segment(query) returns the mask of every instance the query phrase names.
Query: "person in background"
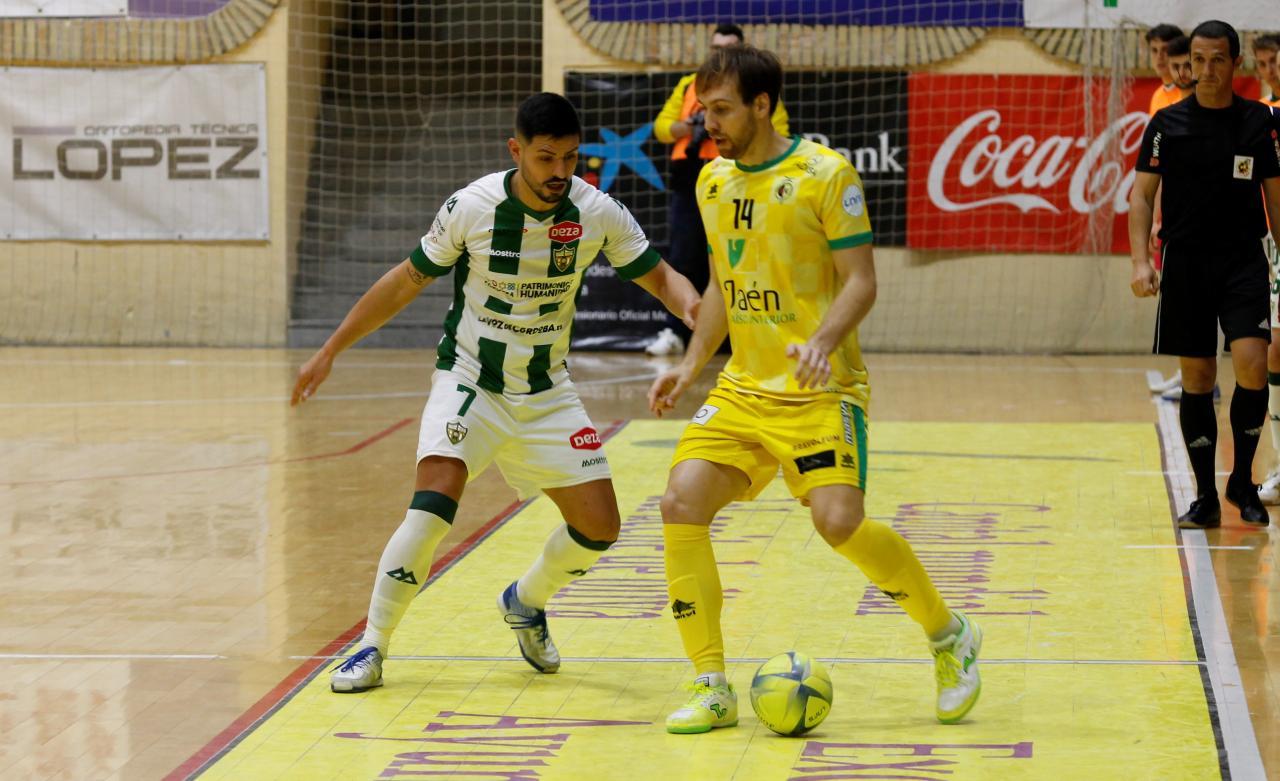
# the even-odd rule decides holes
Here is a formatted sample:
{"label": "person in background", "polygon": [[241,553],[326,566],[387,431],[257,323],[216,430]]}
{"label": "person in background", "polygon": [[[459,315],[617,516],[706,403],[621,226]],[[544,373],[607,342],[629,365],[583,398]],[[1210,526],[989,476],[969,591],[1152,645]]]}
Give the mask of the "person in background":
{"label": "person in background", "polygon": [[1173,78],[1173,83],[1181,95],[1180,100],[1190,96],[1194,90],[1194,80],[1192,70],[1190,47],[1191,43],[1189,38],[1185,36],[1179,36],[1168,43],[1166,52],[1169,70]]}
{"label": "person in background", "polygon": [[[1163,83],[1151,94],[1148,113],[1153,117],[1159,110],[1175,103],[1185,97],[1185,93],[1175,83],[1168,52],[1169,44],[1178,38],[1185,38],[1180,28],[1171,24],[1159,24],[1149,30],[1145,36],[1148,46],[1149,64]],[[1159,382],[1149,384],[1150,392],[1159,394],[1167,400],[1176,401],[1182,396],[1181,372],[1176,370],[1173,375]],[[1161,269],[1161,250],[1158,235],[1161,224],[1159,196],[1158,191],[1148,251],[1157,272]],[[1189,39],[1187,57],[1189,65]]]}
{"label": "person in background", "polygon": [[[677,84],[654,123],[654,134],[658,141],[671,146],[668,222],[671,239],[667,259],[675,269],[688,278],[700,293],[710,280],[706,236],[695,199],[695,186],[703,165],[719,156],[715,145],[706,132],[703,109],[698,100],[694,74],[685,75]],[[682,353],[690,332],[678,318],[668,317],[666,326],[644,350],[651,355],[672,355]],[[715,28],[710,43],[712,51],[745,43],[744,33],[738,25],[722,24]],[[774,128],[784,137],[789,136],[788,114],[780,102],[771,118]]]}
{"label": "person in background", "polygon": [[[1280,331],[1275,328],[1280,320],[1280,252],[1269,234],[1263,241],[1269,262],[1271,279],[1270,298],[1273,331],[1267,357],[1269,427],[1274,450],[1280,455]],[[1259,80],[1262,84],[1263,103],[1280,110],[1280,34],[1273,33],[1257,36],[1252,45]],[[1268,474],[1259,487],[1259,497],[1265,505],[1280,505],[1280,462]]]}

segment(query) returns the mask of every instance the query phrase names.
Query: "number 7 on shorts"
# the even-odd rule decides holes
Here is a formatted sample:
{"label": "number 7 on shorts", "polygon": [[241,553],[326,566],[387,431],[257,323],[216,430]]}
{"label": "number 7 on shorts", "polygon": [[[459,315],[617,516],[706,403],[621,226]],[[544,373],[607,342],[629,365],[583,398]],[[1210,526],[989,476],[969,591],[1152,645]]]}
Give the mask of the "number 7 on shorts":
{"label": "number 7 on shorts", "polygon": [[467,397],[459,409],[458,414],[459,417],[464,417],[477,395],[477,391],[464,385],[459,384],[456,389]]}

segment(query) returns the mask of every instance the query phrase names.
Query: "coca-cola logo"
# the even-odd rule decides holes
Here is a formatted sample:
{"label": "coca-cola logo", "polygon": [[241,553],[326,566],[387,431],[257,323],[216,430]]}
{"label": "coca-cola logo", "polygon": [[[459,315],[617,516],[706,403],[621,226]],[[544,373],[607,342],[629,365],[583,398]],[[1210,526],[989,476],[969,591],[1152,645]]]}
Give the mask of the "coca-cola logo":
{"label": "coca-cola logo", "polygon": [[564,221],[551,226],[548,231],[548,235],[551,240],[556,242],[567,243],[579,239],[583,234],[583,228],[579,223],[568,221]]}
{"label": "coca-cola logo", "polygon": [[570,444],[573,449],[586,450],[598,450],[602,445],[602,441],[597,431],[594,428],[588,427],[582,429],[570,436]]}
{"label": "coca-cola logo", "polygon": [[944,212],[968,211],[1002,204],[1014,206],[1025,214],[1039,209],[1060,214],[1063,205],[1052,201],[1044,192],[1057,189],[1064,178],[1069,176],[1066,206],[1081,214],[1091,213],[1109,204],[1116,214],[1127,213],[1129,196],[1135,176],[1125,161],[1139,148],[1149,116],[1137,111],[1124,114],[1092,138],[1085,136],[1049,135],[1042,140],[1026,132],[1008,140],[1000,132],[1004,117],[999,109],[984,109],[970,115],[957,125],[938,148],[927,171],[927,193],[932,204]]}

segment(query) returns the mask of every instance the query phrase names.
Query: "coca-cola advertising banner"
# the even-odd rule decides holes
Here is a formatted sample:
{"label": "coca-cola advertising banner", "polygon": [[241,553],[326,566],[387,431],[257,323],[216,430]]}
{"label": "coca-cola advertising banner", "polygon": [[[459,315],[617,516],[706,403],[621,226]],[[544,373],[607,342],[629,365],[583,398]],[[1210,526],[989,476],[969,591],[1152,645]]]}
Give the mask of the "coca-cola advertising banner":
{"label": "coca-cola advertising banner", "polygon": [[1127,214],[1135,159],[1148,119],[1146,108],[1156,79],[1138,79],[1124,98],[1122,111],[1108,111],[1110,82],[1070,76],[912,74],[909,87],[908,246],[923,249],[958,249],[1070,253],[1085,250],[1091,221],[1103,220],[1112,223],[1111,238],[1092,250],[1128,253]]}

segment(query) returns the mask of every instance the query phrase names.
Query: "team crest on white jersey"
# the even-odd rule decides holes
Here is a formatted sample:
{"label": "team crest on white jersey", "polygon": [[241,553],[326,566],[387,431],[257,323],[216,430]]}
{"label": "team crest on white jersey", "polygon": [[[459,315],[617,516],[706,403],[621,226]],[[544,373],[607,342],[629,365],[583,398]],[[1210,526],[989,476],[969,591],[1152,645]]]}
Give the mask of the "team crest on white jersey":
{"label": "team crest on white jersey", "polygon": [[446,424],[446,433],[451,443],[456,445],[465,439],[468,432],[468,428],[459,421],[454,420]]}
{"label": "team crest on white jersey", "polygon": [[577,243],[569,245],[552,245],[552,256],[557,270],[562,272],[567,270],[574,262],[576,258]]}

